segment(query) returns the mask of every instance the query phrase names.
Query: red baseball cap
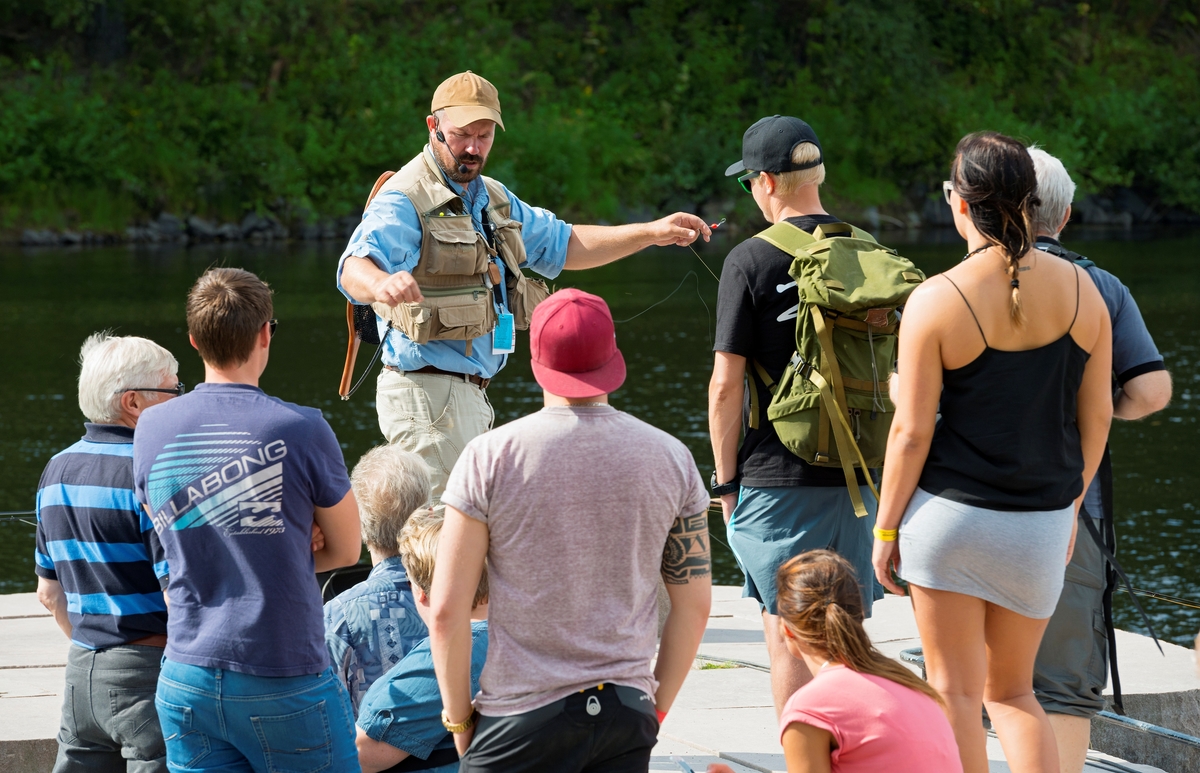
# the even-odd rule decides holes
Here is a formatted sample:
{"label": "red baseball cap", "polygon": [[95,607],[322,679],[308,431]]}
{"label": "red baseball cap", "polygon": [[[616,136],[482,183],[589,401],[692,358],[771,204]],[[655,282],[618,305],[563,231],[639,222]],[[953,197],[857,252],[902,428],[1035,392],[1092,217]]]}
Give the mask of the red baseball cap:
{"label": "red baseball cap", "polygon": [[625,380],[626,370],[624,359],[616,344],[614,323],[608,306],[602,298],[572,288],[558,291],[537,306],[532,317],[530,330],[532,370],[537,382],[550,393],[566,398],[586,398],[610,393],[618,389]]}

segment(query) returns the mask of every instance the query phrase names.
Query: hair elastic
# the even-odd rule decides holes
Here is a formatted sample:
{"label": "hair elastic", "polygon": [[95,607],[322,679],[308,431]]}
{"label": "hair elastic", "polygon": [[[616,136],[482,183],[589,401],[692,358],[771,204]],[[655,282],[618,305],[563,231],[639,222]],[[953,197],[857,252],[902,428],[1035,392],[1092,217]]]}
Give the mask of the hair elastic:
{"label": "hair elastic", "polygon": [[1020,283],[1018,279],[1015,278],[1011,280],[1010,285],[1013,289],[1018,289],[1020,285]]}

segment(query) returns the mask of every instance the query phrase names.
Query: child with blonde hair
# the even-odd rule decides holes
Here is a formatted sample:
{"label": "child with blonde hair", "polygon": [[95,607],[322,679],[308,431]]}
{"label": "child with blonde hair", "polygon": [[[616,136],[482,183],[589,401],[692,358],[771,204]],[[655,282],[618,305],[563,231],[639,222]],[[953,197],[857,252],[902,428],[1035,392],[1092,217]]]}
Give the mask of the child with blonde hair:
{"label": "child with blonde hair", "polygon": [[[428,770],[434,773],[452,773],[458,770],[458,757],[451,734],[442,726],[442,704],[433,668],[428,637],[415,646],[403,659],[368,690],[360,708],[356,741],[363,772]],[[443,507],[417,509],[407,520],[398,539],[399,553],[411,584],[418,614],[428,621],[437,550],[443,524]],[[472,694],[477,693],[487,650],[487,624],[488,576],[485,568],[477,587],[473,606],[471,672]]]}

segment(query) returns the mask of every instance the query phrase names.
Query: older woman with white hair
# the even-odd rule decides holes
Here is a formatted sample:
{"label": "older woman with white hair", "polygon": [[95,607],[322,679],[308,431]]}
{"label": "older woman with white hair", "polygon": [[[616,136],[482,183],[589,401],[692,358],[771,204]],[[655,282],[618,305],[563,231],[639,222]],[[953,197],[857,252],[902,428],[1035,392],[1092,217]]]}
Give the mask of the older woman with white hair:
{"label": "older woman with white hair", "polygon": [[164,598],[168,569],[156,532],[134,497],[132,460],[134,427],[145,410],[184,391],[176,376],[178,364],[170,352],[148,339],[97,333],[86,339],[80,354],[79,407],[87,419],[84,438],[49,460],[38,488],[35,563],[39,599],[50,611],[71,643],[66,670],[66,688],[54,771],[124,769],[129,761],[141,761],[143,771],[166,771],[165,748],[153,699],[166,640],[167,607]]}

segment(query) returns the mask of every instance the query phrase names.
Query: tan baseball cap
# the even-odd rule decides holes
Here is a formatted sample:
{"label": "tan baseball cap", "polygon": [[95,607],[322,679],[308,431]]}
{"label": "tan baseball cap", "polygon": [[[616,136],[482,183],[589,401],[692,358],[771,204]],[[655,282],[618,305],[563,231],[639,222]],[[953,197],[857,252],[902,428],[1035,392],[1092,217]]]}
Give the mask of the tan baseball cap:
{"label": "tan baseball cap", "polygon": [[435,91],[431,103],[431,113],[435,113],[439,110],[445,110],[450,121],[461,127],[482,119],[492,120],[502,129],[504,129],[497,89],[487,80],[469,71],[454,75],[442,82]]}

